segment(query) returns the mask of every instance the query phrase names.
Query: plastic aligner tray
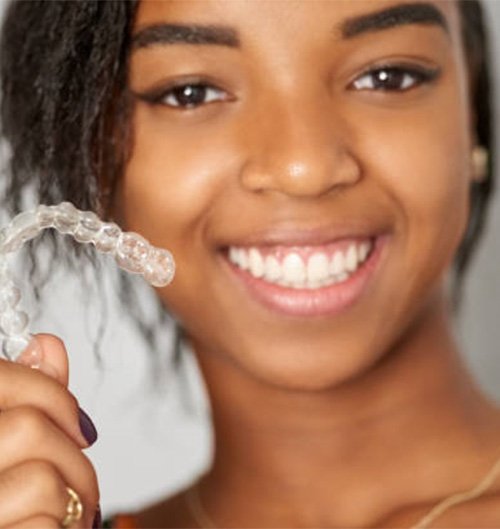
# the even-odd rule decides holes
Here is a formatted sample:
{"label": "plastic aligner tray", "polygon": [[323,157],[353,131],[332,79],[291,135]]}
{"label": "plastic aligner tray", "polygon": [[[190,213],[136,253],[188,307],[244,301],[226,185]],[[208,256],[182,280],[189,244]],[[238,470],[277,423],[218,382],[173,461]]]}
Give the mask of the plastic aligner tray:
{"label": "plastic aligner tray", "polygon": [[28,330],[29,318],[25,311],[17,309],[22,294],[15,284],[9,270],[7,259],[7,255],[16,252],[28,241],[34,238],[45,229],[52,228],[63,234],[72,236],[77,242],[93,244],[97,251],[113,256],[118,266],[129,273],[140,274],[154,287],[164,287],[171,282],[175,273],[175,263],[171,253],[165,249],[155,247],[136,232],[124,232],[114,223],[101,221],[94,212],[77,210],[70,202],[63,202],[57,205],[39,205],[36,209],[21,213],[14,217],[7,226],[0,231],[0,330],[3,334],[2,353],[8,360],[15,360],[27,346],[31,339],[31,335]]}

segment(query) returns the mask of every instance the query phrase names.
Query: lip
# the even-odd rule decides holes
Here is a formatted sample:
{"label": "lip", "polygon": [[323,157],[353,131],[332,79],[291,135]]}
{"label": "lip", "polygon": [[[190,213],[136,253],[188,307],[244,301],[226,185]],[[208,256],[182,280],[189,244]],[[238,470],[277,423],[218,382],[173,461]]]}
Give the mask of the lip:
{"label": "lip", "polygon": [[[269,283],[261,279],[253,277],[250,273],[241,269],[229,261],[226,254],[224,260],[233,278],[257,303],[271,311],[285,316],[304,317],[318,317],[333,316],[341,313],[357,302],[363,296],[381,261],[388,239],[388,235],[372,236],[374,244],[372,251],[369,256],[349,278],[342,282],[316,289],[301,289],[291,288]],[[296,239],[293,244],[297,244]]]}
{"label": "lip", "polygon": [[222,248],[231,246],[242,247],[249,247],[254,246],[259,247],[280,245],[287,246],[319,246],[329,244],[342,239],[363,239],[370,238],[374,239],[381,234],[386,233],[390,230],[390,225],[371,222],[370,224],[364,223],[345,222],[334,226],[329,225],[308,227],[303,225],[299,227],[293,224],[276,225],[271,229],[267,228],[261,231],[255,231],[245,236],[240,235],[236,237],[218,241],[218,246]]}

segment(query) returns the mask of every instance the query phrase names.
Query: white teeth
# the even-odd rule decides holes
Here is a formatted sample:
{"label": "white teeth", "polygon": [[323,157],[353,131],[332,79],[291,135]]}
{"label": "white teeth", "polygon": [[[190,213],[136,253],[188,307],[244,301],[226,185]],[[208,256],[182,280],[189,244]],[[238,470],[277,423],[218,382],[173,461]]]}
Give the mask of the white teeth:
{"label": "white teeth", "polygon": [[240,249],[238,253],[238,260],[236,264],[238,264],[245,271],[248,267],[248,257],[247,253],[244,249]]}
{"label": "white teeth", "polygon": [[327,256],[323,253],[314,254],[309,258],[307,266],[307,276],[309,284],[318,283],[323,280],[327,279],[329,275],[329,265]]}
{"label": "white teeth", "polygon": [[248,255],[248,264],[250,272],[254,277],[259,278],[264,275],[264,261],[261,254],[257,249],[251,248]]}
{"label": "white teeth", "polygon": [[297,284],[305,283],[306,277],[306,270],[305,265],[300,255],[296,253],[289,253],[283,261],[282,266],[283,277],[284,281],[290,282],[294,286]]}
{"label": "white teeth", "polygon": [[275,281],[281,278],[282,272],[281,266],[276,258],[272,256],[267,256],[264,262],[265,269],[264,276],[266,280],[271,281]]}
{"label": "white teeth", "polygon": [[319,288],[322,286],[324,286],[323,281],[311,281],[309,278],[307,282],[307,287],[310,289],[314,289]]}
{"label": "white teeth", "polygon": [[228,256],[229,260],[243,270],[248,270],[253,277],[260,278],[270,283],[293,288],[299,288],[316,289],[344,281],[366,260],[372,248],[372,242],[366,240],[362,242],[350,244],[344,252],[337,249],[330,258],[323,250],[311,254],[306,263],[299,252],[293,251],[285,255],[281,263],[275,255],[268,255],[264,257],[260,250],[254,247],[249,249],[234,247],[229,248]]}
{"label": "white teeth", "polygon": [[229,252],[229,260],[234,263],[239,265],[240,263],[239,256],[241,252],[241,251],[234,247],[230,247]]}
{"label": "white teeth", "polygon": [[355,244],[351,244],[346,254],[345,253],[344,265],[346,270],[349,271],[354,271],[357,267],[358,262],[357,255],[357,249]]}
{"label": "white teeth", "polygon": [[349,274],[345,272],[343,272],[336,278],[336,282],[340,282],[343,281],[348,278]]}
{"label": "white teeth", "polygon": [[358,261],[360,262],[364,262],[370,250],[371,246],[370,242],[365,242],[361,243],[358,247]]}
{"label": "white teeth", "polygon": [[341,251],[336,251],[333,258],[331,259],[329,268],[330,274],[334,275],[338,275],[344,272],[344,257]]}

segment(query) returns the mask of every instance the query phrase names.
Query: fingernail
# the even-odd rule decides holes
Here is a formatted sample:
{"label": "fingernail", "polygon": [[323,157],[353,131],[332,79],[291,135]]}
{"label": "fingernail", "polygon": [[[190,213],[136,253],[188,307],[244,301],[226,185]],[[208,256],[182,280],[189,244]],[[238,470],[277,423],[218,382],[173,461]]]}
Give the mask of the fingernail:
{"label": "fingernail", "polygon": [[102,524],[101,511],[100,507],[98,504],[92,527],[92,529],[100,529]]}
{"label": "fingernail", "polygon": [[16,362],[41,371],[55,379],[59,379],[59,375],[56,369],[49,363],[45,361],[44,351],[40,342],[35,335],[31,335],[31,339],[24,351],[20,354],[16,360]]}
{"label": "fingernail", "polygon": [[79,407],[79,422],[80,428],[82,433],[89,445],[94,444],[98,436],[97,431],[92,421],[88,415]]}
{"label": "fingernail", "polygon": [[30,341],[24,351],[20,354],[16,360],[16,362],[27,366],[36,369],[40,369],[44,358],[43,354],[43,350],[39,341],[35,336],[32,336]]}

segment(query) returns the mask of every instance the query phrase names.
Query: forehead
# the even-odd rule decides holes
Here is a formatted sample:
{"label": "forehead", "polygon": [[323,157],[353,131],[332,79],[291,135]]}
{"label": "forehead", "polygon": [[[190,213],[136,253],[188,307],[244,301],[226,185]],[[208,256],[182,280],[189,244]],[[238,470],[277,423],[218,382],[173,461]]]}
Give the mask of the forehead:
{"label": "forehead", "polygon": [[[323,30],[338,38],[345,21],[363,18],[367,15],[385,11],[398,10],[414,11],[414,21],[418,21],[420,15],[426,10],[428,14],[433,10],[439,13],[445,22],[448,32],[454,37],[460,33],[460,20],[456,0],[415,0],[409,1],[399,0],[141,0],[135,23],[135,33],[145,27],[163,23],[179,23],[197,25],[221,25],[230,27],[238,38],[238,42],[244,44],[246,40],[263,36],[269,39],[269,44],[281,35],[296,41],[303,36],[319,36]],[[420,25],[430,25],[428,21]],[[403,27],[410,24],[399,24]]]}

